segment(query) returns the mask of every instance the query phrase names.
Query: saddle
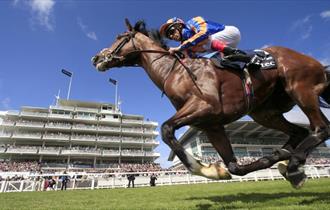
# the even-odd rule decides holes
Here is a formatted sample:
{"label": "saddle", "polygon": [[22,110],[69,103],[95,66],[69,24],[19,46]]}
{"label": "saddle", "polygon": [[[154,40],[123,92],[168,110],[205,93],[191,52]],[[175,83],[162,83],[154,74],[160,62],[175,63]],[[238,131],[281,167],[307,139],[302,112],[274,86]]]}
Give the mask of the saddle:
{"label": "saddle", "polygon": [[244,70],[245,68],[250,69],[257,70],[255,69],[266,70],[277,69],[277,64],[275,58],[269,53],[263,50],[257,49],[255,50],[249,50],[245,51],[246,53],[247,54],[242,56],[238,55],[230,55],[222,58],[219,53],[220,52],[214,52],[203,56],[203,58],[207,58],[210,59],[215,66],[221,69],[227,68],[237,70]]}

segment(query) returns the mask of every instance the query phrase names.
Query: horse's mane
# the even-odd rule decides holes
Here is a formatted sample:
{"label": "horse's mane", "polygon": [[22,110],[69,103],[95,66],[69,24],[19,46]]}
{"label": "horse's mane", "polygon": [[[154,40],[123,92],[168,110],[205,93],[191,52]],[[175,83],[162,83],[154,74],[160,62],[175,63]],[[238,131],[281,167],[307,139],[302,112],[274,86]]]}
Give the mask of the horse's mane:
{"label": "horse's mane", "polygon": [[169,48],[166,43],[166,42],[162,36],[160,34],[159,30],[155,29],[147,30],[145,21],[144,20],[140,20],[136,22],[134,28],[135,31],[142,33],[152,39],[163,48],[167,50]]}

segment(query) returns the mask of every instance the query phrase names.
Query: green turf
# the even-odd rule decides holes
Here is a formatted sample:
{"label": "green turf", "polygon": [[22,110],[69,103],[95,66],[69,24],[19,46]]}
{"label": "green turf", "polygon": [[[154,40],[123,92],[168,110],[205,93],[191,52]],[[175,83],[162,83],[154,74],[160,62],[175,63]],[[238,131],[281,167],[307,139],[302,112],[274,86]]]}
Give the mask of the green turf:
{"label": "green turf", "polygon": [[308,209],[323,210],[330,210],[330,179],[320,179],[316,180],[309,180],[302,189],[298,190],[293,189],[286,181],[262,181],[258,182],[226,183],[198,184],[193,185],[159,186],[154,188],[148,187],[142,188],[91,190],[58,191],[36,192],[6,193],[0,194],[0,209],[89,209],[93,210],[98,209],[112,209],[116,210],[125,209],[176,209],[181,210],[185,209],[189,210],[196,209],[206,210],[217,209],[271,209],[288,210],[295,209],[299,210]]}

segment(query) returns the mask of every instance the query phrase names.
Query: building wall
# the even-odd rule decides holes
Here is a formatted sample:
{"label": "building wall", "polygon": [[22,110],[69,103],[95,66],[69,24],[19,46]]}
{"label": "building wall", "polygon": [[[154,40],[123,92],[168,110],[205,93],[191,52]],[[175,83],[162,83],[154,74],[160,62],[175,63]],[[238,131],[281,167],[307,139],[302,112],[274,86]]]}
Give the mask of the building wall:
{"label": "building wall", "polygon": [[115,163],[134,162],[139,163],[148,162],[152,162],[160,156],[153,150],[160,144],[156,139],[158,133],[156,130],[158,123],[147,120],[142,116],[125,114],[114,109],[114,105],[109,104],[75,101],[60,100],[57,105],[48,108],[28,107],[22,107],[20,111],[11,111],[3,112],[0,116],[0,158],[8,160],[24,160],[47,161],[54,163],[64,163],[69,164],[75,162],[83,164],[93,165],[107,163]]}

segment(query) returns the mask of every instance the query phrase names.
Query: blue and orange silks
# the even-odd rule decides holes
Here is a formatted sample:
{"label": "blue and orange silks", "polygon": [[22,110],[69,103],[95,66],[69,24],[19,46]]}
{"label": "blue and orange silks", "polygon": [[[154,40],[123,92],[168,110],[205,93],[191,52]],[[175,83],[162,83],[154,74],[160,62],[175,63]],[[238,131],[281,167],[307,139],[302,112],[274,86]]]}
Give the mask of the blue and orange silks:
{"label": "blue and orange silks", "polygon": [[180,50],[183,50],[195,45],[208,38],[208,36],[218,32],[224,30],[225,26],[225,25],[218,23],[206,20],[202,17],[198,16],[191,19],[186,22],[182,30],[182,37],[183,41],[180,46]]}

